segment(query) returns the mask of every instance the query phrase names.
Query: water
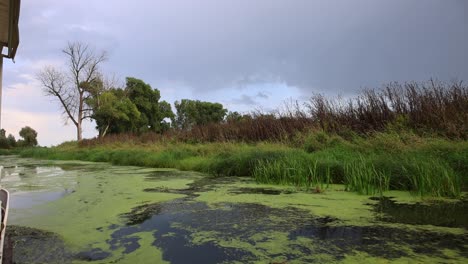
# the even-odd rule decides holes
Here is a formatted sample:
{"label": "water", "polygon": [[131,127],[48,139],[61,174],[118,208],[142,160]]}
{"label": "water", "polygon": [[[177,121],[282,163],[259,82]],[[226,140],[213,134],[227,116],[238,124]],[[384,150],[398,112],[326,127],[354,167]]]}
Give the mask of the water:
{"label": "water", "polygon": [[406,204],[398,203],[388,197],[378,198],[379,203],[375,204],[375,211],[382,213],[378,218],[378,220],[395,223],[403,223],[415,225],[430,225],[448,227],[459,227],[468,229],[468,200],[464,200],[451,202],[442,202],[438,201],[428,204],[424,203]]}
{"label": "water", "polygon": [[344,192],[342,186],[335,186],[321,194],[310,193],[287,187],[259,185],[246,178],[212,178],[196,173],[133,167],[118,167],[100,163],[66,162],[50,162],[21,159],[14,157],[0,157],[0,165],[3,165],[1,184],[11,191],[11,208],[9,225],[7,231],[15,245],[14,263],[158,263],[162,262],[177,263],[290,263],[413,262],[465,263],[468,259],[468,246],[466,201],[397,203],[398,198],[375,198]]}

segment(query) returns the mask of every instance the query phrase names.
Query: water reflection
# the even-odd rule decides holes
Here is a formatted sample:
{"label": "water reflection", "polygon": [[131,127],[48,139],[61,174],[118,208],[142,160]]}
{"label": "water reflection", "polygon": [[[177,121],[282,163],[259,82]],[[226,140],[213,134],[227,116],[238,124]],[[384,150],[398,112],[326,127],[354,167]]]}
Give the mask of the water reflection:
{"label": "water reflection", "polygon": [[449,227],[460,227],[468,229],[468,201],[464,200],[455,202],[433,202],[429,204],[418,203],[412,204],[397,203],[390,197],[384,197],[380,198],[376,198],[379,202],[374,205],[374,210],[379,213],[377,219],[381,221],[396,223],[402,223],[416,225],[429,225]]}
{"label": "water reflection", "polygon": [[52,201],[60,198],[72,192],[77,182],[77,171],[66,171],[58,166],[45,166],[37,161],[28,163],[29,159],[19,163],[17,157],[6,157],[0,157],[0,185],[4,188],[8,189],[11,195],[10,206],[11,210],[20,209],[31,208],[37,205]]}

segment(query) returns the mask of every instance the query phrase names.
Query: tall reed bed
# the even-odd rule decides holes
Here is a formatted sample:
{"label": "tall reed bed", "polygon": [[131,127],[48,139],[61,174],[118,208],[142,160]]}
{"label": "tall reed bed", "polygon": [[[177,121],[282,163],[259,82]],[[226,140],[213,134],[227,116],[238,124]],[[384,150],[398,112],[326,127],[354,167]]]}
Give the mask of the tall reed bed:
{"label": "tall reed bed", "polygon": [[307,154],[307,158],[299,159],[292,157],[285,157],[280,159],[259,161],[253,170],[252,175],[258,182],[274,184],[292,185],[309,189],[325,190],[329,184],[344,184],[346,190],[368,195],[382,194],[389,190],[406,190],[420,196],[443,197],[460,197],[463,185],[461,173],[457,173],[444,161],[434,157],[415,154],[394,155],[385,153],[362,153],[356,152],[352,155],[340,160],[340,147],[333,151],[321,152]]}

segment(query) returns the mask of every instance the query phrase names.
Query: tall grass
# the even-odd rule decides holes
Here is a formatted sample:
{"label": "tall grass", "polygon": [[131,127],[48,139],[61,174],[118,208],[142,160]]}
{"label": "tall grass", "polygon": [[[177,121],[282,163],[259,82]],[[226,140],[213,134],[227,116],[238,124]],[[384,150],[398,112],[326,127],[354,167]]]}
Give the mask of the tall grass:
{"label": "tall grass", "polygon": [[268,183],[288,185],[293,185],[299,187],[304,187],[307,189],[315,188],[315,190],[323,190],[329,187],[329,185],[332,181],[329,167],[322,171],[319,169],[317,161],[313,162],[308,161],[302,162],[291,157],[284,158],[286,159],[272,160],[260,160],[255,167],[252,174],[256,181],[262,183]]}
{"label": "tall grass", "polygon": [[[367,195],[382,194],[389,190],[406,190],[421,196],[444,197],[460,197],[462,182],[460,176],[443,161],[426,157],[401,157],[389,155],[374,156],[376,155],[364,156],[358,154],[354,157],[342,162],[338,169],[331,156],[327,161],[317,159],[318,157],[312,154],[307,154],[306,159],[298,159],[291,156],[273,160],[259,160],[253,170],[252,175],[258,182],[288,185],[292,185],[309,189],[326,190],[330,183],[343,183],[347,190]],[[383,164],[380,160],[387,160],[388,164]]]}
{"label": "tall grass", "polygon": [[382,195],[383,192],[389,190],[391,175],[385,171],[377,170],[373,164],[369,164],[362,156],[356,160],[352,162],[345,164],[345,181],[346,189],[357,192],[361,194],[372,195],[378,193]]}
{"label": "tall grass", "polygon": [[131,144],[110,144],[91,147],[81,147],[74,143],[68,143],[55,148],[38,148],[21,151],[22,156],[52,159],[72,159],[109,162],[120,165],[132,165],[152,167],[167,167],[204,172],[217,176],[252,176],[260,183],[286,184],[307,188],[326,189],[328,184],[345,184],[348,190],[364,194],[377,194],[389,190],[406,190],[422,196],[443,196],[458,197],[467,186],[468,141],[453,141],[445,139],[421,137],[411,134],[383,133],[365,137],[354,136],[347,140],[336,135],[314,133],[300,136],[312,142],[313,148],[308,145],[287,146],[291,144],[259,143],[255,144],[235,143],[218,143],[188,144],[184,143],[135,145]]}
{"label": "tall grass", "polygon": [[460,140],[451,140],[442,138],[422,137],[410,132],[396,132],[376,133],[367,136],[351,135],[347,138],[324,132],[306,132],[296,135],[292,141],[281,143],[266,142],[256,143],[225,142],[205,143],[156,143],[140,144],[121,142],[84,147],[76,143],[67,143],[54,148],[37,148],[20,151],[22,156],[51,159],[72,159],[109,162],[120,165],[131,165],[153,167],[167,167],[204,172],[216,176],[251,176],[261,183],[292,185],[307,189],[326,190],[328,184],[344,184],[347,190],[369,195],[380,194],[387,190],[406,190],[421,196],[434,196],[459,197],[463,190],[468,190],[468,141]]}
{"label": "tall grass", "polygon": [[415,164],[415,171],[412,172],[409,178],[414,192],[421,196],[431,196],[435,197],[452,196],[458,196],[460,193],[461,184],[460,177],[456,174],[455,174],[451,168],[442,164],[434,164],[434,162],[419,162]]}

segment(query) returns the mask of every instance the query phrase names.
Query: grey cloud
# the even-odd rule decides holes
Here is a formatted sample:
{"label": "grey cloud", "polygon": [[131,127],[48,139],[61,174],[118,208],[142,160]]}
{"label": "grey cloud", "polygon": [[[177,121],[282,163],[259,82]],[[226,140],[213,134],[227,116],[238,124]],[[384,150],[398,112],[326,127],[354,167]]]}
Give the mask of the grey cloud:
{"label": "grey cloud", "polygon": [[256,95],[256,97],[263,98],[263,99],[267,99],[270,97],[264,92],[258,92]]}
{"label": "grey cloud", "polygon": [[243,94],[240,98],[234,99],[233,98],[232,103],[237,104],[243,105],[254,106],[258,105],[258,102],[257,102],[250,96]]}
{"label": "grey cloud", "polygon": [[197,92],[205,92],[233,87],[241,89],[250,83],[279,82],[298,87],[308,96],[313,91],[338,92],[345,93],[367,86],[376,86],[389,81],[424,80],[432,77],[447,80],[454,78],[468,79],[468,35],[467,2],[462,0],[446,1],[389,0],[323,1],[295,0],[280,1],[260,0],[253,1],[243,0],[217,1],[213,0],[187,1],[177,0],[169,1],[117,1],[78,1],[47,0],[24,2],[21,19],[22,39],[20,57],[39,58],[61,55],[59,51],[68,40],[82,40],[109,51],[111,59],[106,67],[110,71],[139,77],[157,86],[159,80],[171,80],[188,84]]}

